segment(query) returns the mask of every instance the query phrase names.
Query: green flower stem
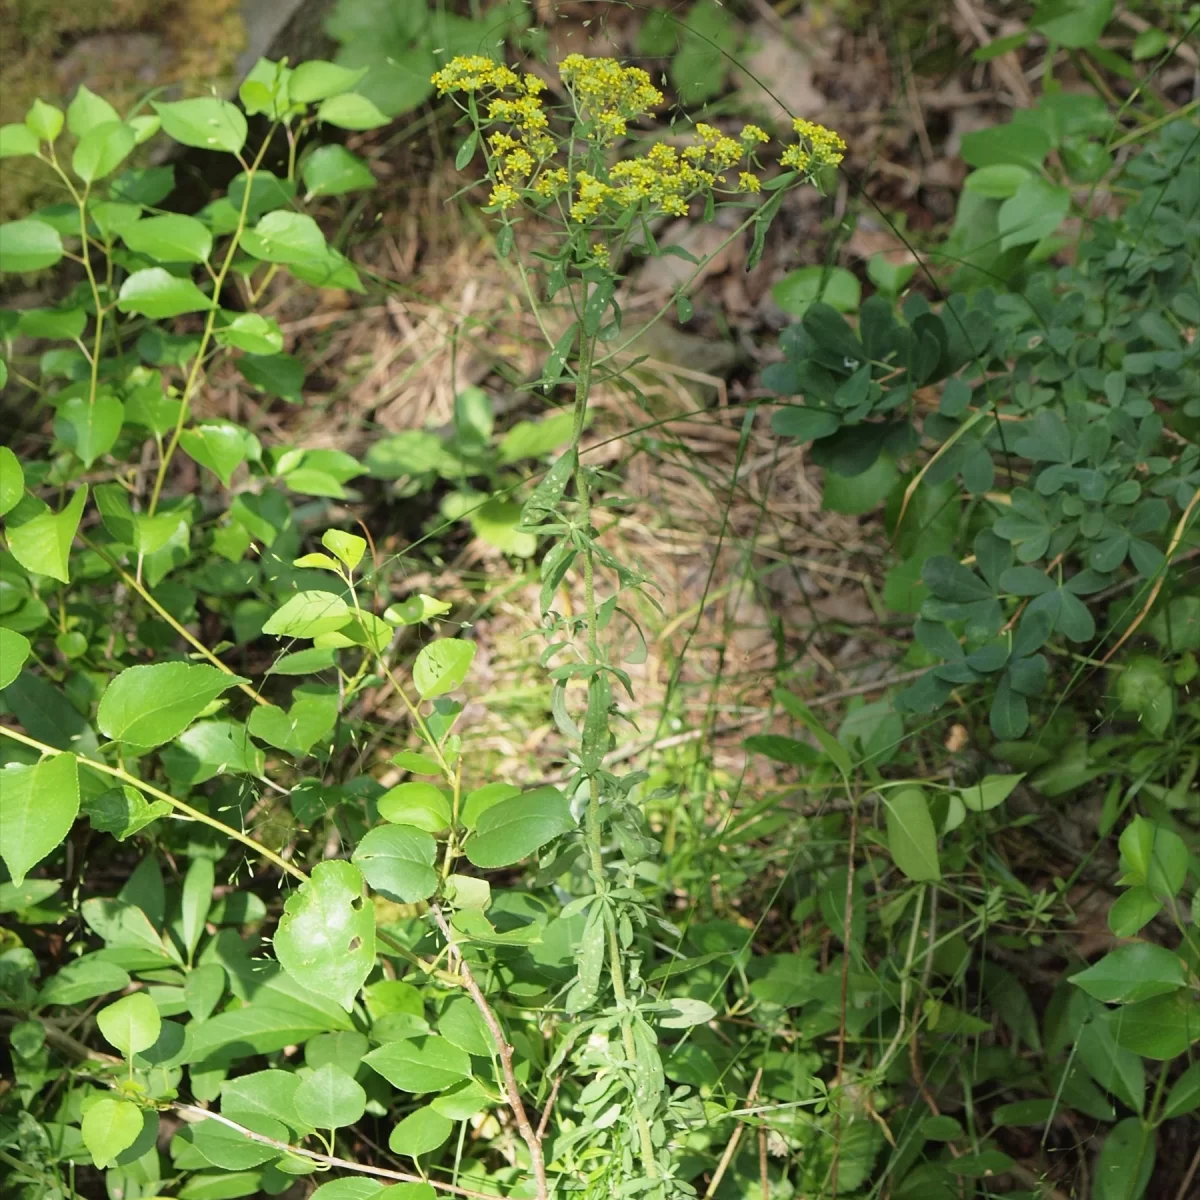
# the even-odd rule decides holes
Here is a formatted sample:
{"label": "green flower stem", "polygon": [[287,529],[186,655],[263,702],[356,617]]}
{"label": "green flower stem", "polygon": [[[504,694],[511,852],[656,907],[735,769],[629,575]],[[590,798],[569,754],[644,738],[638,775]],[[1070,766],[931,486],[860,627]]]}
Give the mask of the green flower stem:
{"label": "green flower stem", "polygon": [[[91,264],[86,219],[86,206],[91,184],[86,184],[82,196],[77,192],[68,175],[60,166],[51,144],[49,158],[45,159],[66,185],[79,211],[81,246],[81,261],[91,289],[96,315],[96,322],[90,364],[89,405],[94,404],[98,388],[98,372],[104,324],[104,310],[96,277]],[[111,259],[108,267],[111,271]]]}
{"label": "green flower stem", "polygon": [[[125,584],[135,591],[144,602],[180,636],[213,665],[226,674],[237,675],[234,671],[219,659],[204,643],[193,635],[162,606],[135,576],[129,573],[107,554],[104,548],[94,543],[81,533],[80,540],[108,563],[116,572]],[[248,683],[239,683],[237,687],[259,705],[270,705],[268,701]]]}
{"label": "green flower stem", "polygon": [[178,417],[170,439],[160,461],[148,508],[148,516],[155,514],[170,463],[178,446],[189,412],[191,399],[196,389],[207,349],[212,337],[222,286],[231,267],[247,223],[247,217],[255,172],[259,167],[271,141],[275,128],[273,124],[256,156],[245,172],[247,178],[236,228],[233,232],[221,266],[214,283],[212,299],[199,345],[184,386]]}
{"label": "green flower stem", "polygon": [[[575,455],[575,484],[583,529],[590,542],[583,551],[588,660],[593,665],[600,662],[598,639],[594,557],[590,543],[591,513],[590,494],[586,471],[581,462],[580,443],[586,417],[595,351],[596,340],[581,333],[580,357],[575,389],[574,424],[571,448]],[[603,840],[599,790],[595,779],[591,777],[585,820],[585,834],[594,886],[601,897],[607,893],[607,881],[602,858]],[[610,978],[617,1006],[625,1011],[628,1001],[615,922],[605,920],[608,927],[608,958]],[[633,1106],[642,1159],[647,1176],[652,1179],[658,1178],[658,1166],[655,1158],[649,1123],[635,1098]],[[622,1043],[626,1060],[631,1069],[638,1059],[631,1017],[626,1010],[621,1017]]]}

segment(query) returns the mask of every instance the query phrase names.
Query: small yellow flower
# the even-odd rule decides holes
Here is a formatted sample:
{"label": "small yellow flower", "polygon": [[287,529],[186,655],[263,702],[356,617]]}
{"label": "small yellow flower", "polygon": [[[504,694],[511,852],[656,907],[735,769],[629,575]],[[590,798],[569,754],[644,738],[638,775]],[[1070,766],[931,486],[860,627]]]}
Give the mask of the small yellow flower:
{"label": "small yellow flower", "polygon": [[599,266],[607,268],[610,264],[610,251],[608,245],[603,242],[597,242],[591,248],[591,257]]}
{"label": "small yellow flower", "polygon": [[739,173],[739,189],[751,193],[759,193],[761,190],[761,183],[758,177],[749,171],[743,171]]}
{"label": "small yellow flower", "polygon": [[801,140],[798,146],[788,148],[780,159],[784,166],[793,166],[798,170],[814,171],[824,166],[835,166],[843,161],[846,143],[837,133],[817,123],[798,117],[793,122],[793,130]]}
{"label": "small yellow flower", "polygon": [[567,186],[569,181],[566,170],[562,168],[552,168],[543,171],[535,181],[533,187],[538,196],[544,199],[552,199],[561,193]]}
{"label": "small yellow flower", "polygon": [[501,210],[505,210],[512,207],[518,203],[520,198],[519,194],[513,187],[506,183],[500,183],[494,187],[489,197],[489,204]]}
{"label": "small yellow flower", "polygon": [[518,77],[510,69],[485,56],[480,55],[456,56],[443,68],[430,78],[440,96],[453,92],[475,92],[490,88],[499,90],[517,85]]}
{"label": "small yellow flower", "polygon": [[767,143],[770,137],[759,127],[753,124],[745,124],[740,133],[740,140],[748,144],[757,143]]}

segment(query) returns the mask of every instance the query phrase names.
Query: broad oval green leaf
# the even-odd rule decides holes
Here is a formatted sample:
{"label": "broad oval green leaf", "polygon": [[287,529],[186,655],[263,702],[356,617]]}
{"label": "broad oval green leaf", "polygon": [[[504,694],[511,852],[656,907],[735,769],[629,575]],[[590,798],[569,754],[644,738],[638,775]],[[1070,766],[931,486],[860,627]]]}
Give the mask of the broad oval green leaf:
{"label": "broad oval green leaf", "polygon": [[307,191],[306,199],[322,196],[342,195],[352,191],[372,189],[377,182],[366,162],[340,145],[332,143],[317,148],[304,161],[301,167],[301,175]]}
{"label": "broad oval green leaf", "polygon": [[366,896],[363,875],[355,865],[344,861],[326,861],[316,865],[310,878],[287,901],[272,943],[279,961],[289,976],[315,993],[330,997],[349,1012],[358,992],[375,963],[375,912]]}
{"label": "broad oval green leaf", "polygon": [[112,173],[132,151],[137,143],[136,131],[129,125],[119,120],[109,120],[93,126],[79,140],[72,157],[72,168],[76,175],[89,184]]}
{"label": "broad oval green leaf", "polygon": [[1187,974],[1183,962],[1178,955],[1163,947],[1147,942],[1138,942],[1113,949],[1092,966],[1070,977],[1070,982],[1098,1000],[1116,1004],[1130,1003],[1173,992],[1187,984]]}
{"label": "broad oval green leaf", "polygon": [[154,102],[153,106],[162,124],[163,131],[176,141],[191,147],[236,153],[240,152],[245,143],[248,130],[246,118],[238,107],[230,102],[212,96],[169,103]]}
{"label": "broad oval green leaf", "polygon": [[262,632],[280,637],[314,638],[324,633],[336,631],[348,623],[352,615],[349,605],[339,596],[323,591],[302,591],[291,597],[265,622]]}
{"label": "broad oval green leaf", "polygon": [[117,306],[122,312],[146,316],[156,320],[209,309],[212,305],[212,300],[189,279],[176,277],[160,266],[134,271],[126,278],[119,292]]}
{"label": "broad oval green leaf", "polygon": [[208,665],[172,662],[126,668],[110,682],[101,699],[97,714],[97,723],[102,732],[112,740],[143,748],[158,746],[180,735],[214,699],[230,688],[246,681],[241,677],[228,674]]}
{"label": "broad oval green leaf", "polygon": [[481,868],[494,868],[512,865],[534,853],[553,839],[575,827],[575,822],[566,799],[556,787],[545,786],[502,801],[487,809],[479,816],[474,833],[465,846],[466,857],[474,865]]}
{"label": "broad oval green leaf", "polygon": [[887,811],[888,846],[896,866],[910,879],[919,882],[940,880],[941,874],[938,860],[937,837],[924,790],[911,786],[883,796]]}
{"label": "broad oval green leaf", "polygon": [[210,228],[196,218],[180,214],[167,214],[142,219],[122,229],[121,237],[129,249],[164,263],[204,263],[212,251],[213,237]]}
{"label": "broad oval green leaf", "polygon": [[389,1147],[393,1152],[414,1158],[437,1149],[446,1142],[454,1128],[454,1123],[430,1106],[426,1106],[411,1113],[394,1127],[389,1137]]}
{"label": "broad oval green leaf", "polygon": [[64,250],[60,235],[54,227],[38,219],[24,219],[0,225],[0,273],[20,273],[31,272],[55,265],[63,258]]}
{"label": "broad oval green leaf", "polygon": [[104,1038],[125,1056],[129,1057],[154,1045],[160,1035],[162,1024],[160,1013],[153,999],[143,990],[126,996],[100,1010],[96,1015],[97,1024]]}
{"label": "broad oval green leaf", "polygon": [[335,1129],[355,1124],[364,1115],[366,1104],[366,1092],[348,1072],[334,1062],[327,1062],[301,1081],[295,1092],[296,1110],[301,1119],[317,1129]]}
{"label": "broad oval green leaf", "polygon": [[347,68],[324,60],[311,60],[299,64],[292,73],[288,82],[288,95],[292,101],[305,104],[312,103],[349,91],[367,74],[367,67]]}
{"label": "broad oval green leaf", "polygon": [[389,825],[370,830],[361,839],[353,855],[353,861],[362,871],[372,888],[392,900],[403,903],[415,903],[432,895],[437,890],[438,876],[433,866],[436,856],[436,843],[430,833],[411,826]]}
{"label": "broad oval green leaf", "polygon": [[138,1139],[144,1124],[142,1110],[132,1101],[103,1096],[88,1108],[81,1121],[81,1133],[84,1144],[92,1156],[94,1164],[99,1170],[115,1165],[117,1158]]}
{"label": "broad oval green leaf", "polygon": [[387,1043],[366,1055],[362,1061],[402,1091],[417,1094],[443,1090],[471,1076],[471,1060],[467,1052],[436,1035],[400,1040]]}
{"label": "broad oval green leaf", "polygon": [[110,103],[81,84],[66,111],[66,124],[69,131],[77,137],[81,137],[94,127],[108,122],[119,121],[119,113]]}
{"label": "broad oval green leaf", "polygon": [[63,753],[45,759],[33,766],[9,766],[0,771],[0,853],[15,884],[22,885],[28,871],[49,854],[67,835],[79,810],[79,787],[77,761],[73,754]]}
{"label": "broad oval green leaf", "polygon": [[433,784],[415,781],[398,784],[380,797],[377,804],[380,815],[392,824],[413,826],[434,835],[446,829],[451,821],[450,803],[443,791]]}
{"label": "broad oval green leaf", "polygon": [[117,442],[125,417],[125,405],[111,392],[101,392],[90,402],[86,396],[72,396],[59,405],[55,419],[55,433],[62,442],[76,453],[86,468],[90,468],[96,459],[108,453]]}
{"label": "broad oval green leaf", "polygon": [[388,124],[391,120],[364,96],[351,92],[333,96],[323,101],[318,109],[317,116],[319,120],[343,129],[359,131],[377,128]]}
{"label": "broad oval green leaf", "polygon": [[233,473],[247,458],[246,434],[240,427],[230,422],[207,422],[183,431],[180,436],[180,446],[196,463],[210,470],[219,477],[225,487],[230,487]]}
{"label": "broad oval green leaf", "polygon": [[256,355],[274,355],[283,349],[283,335],[278,324],[273,318],[254,313],[226,314],[220,315],[230,317],[229,323],[215,329],[214,336],[220,344],[237,348]]}
{"label": "broad oval green leaf", "polygon": [[464,680],[475,653],[475,643],[461,639],[439,639],[421,649],[413,666],[413,681],[422,699],[430,699],[457,688]]}

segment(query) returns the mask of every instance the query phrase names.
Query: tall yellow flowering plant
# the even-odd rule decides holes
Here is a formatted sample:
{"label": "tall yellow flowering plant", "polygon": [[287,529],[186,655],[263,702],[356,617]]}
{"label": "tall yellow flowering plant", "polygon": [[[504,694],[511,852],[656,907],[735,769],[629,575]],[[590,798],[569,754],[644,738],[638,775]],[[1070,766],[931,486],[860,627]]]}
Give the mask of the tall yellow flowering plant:
{"label": "tall yellow flowering plant", "polygon": [[[761,255],[764,236],[788,186],[809,182],[840,162],[845,146],[838,134],[808,121],[793,123],[798,138],[778,159],[784,171],[768,175],[761,157],[770,139],[763,129],[747,123],[734,136],[701,122],[686,137],[659,138],[636,154],[623,153],[635,130],[665,99],[643,69],[572,53],[559,64],[560,100],[550,104],[545,82],[483,56],[457,57],[432,77],[438,93],[459,103],[471,128],[456,161],[461,170],[482,151],[490,190],[483,210],[498,219],[497,250],[504,257],[514,252],[516,222],[533,215],[561,229],[557,251],[536,254],[546,268],[539,299],[520,253],[516,264],[550,350],[540,382],[547,391],[565,379],[574,381],[574,437],[524,506],[522,529],[556,540],[541,559],[543,630],[550,644],[542,660],[565,659],[551,671],[554,719],[573,745],[573,773],[566,790],[583,825],[584,855],[557,869],[585,871],[593,890],[569,906],[584,928],[576,954],[577,973],[562,1002],[567,1017],[577,1023],[546,1072],[564,1071],[566,1054],[578,1074],[592,1079],[585,1087],[564,1086],[557,1106],[553,1160],[541,1166],[540,1196],[556,1172],[583,1196],[627,1194],[662,1200],[693,1193],[675,1177],[689,1130],[709,1119],[694,1097],[686,1101],[667,1086],[654,1024],[664,1022],[662,1006],[640,974],[643,942],[657,918],[642,902],[636,865],[655,848],[634,797],[640,774],[616,775],[607,768],[618,694],[631,692],[630,678],[601,642],[600,633],[623,615],[621,592],[639,586],[642,578],[596,543],[591,514],[596,477],[578,454],[595,367],[612,363],[619,351],[622,313],[616,296],[628,254],[661,255],[653,230],[663,217],[713,216],[717,204],[741,207],[747,214],[729,240],[753,226],[749,266]],[[555,340],[539,305],[565,290],[575,320]],[[581,613],[561,615],[552,606],[571,570],[580,571],[585,598]],[[670,1028],[707,1019],[708,1005],[698,1004]],[[587,707],[574,718],[567,707],[583,690]],[[685,283],[675,298],[684,316],[690,311]],[[604,574],[616,586],[603,598]]]}

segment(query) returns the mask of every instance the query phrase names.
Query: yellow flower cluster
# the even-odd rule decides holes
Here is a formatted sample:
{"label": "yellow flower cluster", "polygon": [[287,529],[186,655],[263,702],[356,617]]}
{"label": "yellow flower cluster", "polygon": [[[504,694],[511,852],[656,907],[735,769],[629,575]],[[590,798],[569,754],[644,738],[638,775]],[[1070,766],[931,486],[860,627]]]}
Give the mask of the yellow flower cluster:
{"label": "yellow flower cluster", "polygon": [[607,268],[610,264],[610,250],[606,242],[597,242],[591,248],[591,257],[596,264],[602,267]]}
{"label": "yellow flower cluster", "polygon": [[[642,206],[670,215],[686,216],[690,199],[720,186],[751,194],[761,192],[756,150],[770,138],[758,125],[746,124],[736,138],[705,122],[695,125],[696,143],[679,152],[665,142],[653,146],[645,155],[620,161],[607,170],[591,161],[591,170],[577,169],[573,175],[553,162],[560,145],[549,130],[549,118],[540,97],[546,85],[534,75],[521,75],[484,56],[458,56],[432,77],[439,94],[490,92],[484,103],[487,120],[508,126],[488,133],[489,169],[493,185],[489,205],[503,211],[534,197],[549,202],[568,192],[570,219],[581,223]],[[623,67],[614,59],[570,54],[560,63],[559,74],[572,99],[577,116],[590,126],[583,134],[593,145],[606,146],[627,133],[627,123],[663,103],[663,96],[642,68]],[[814,122],[798,119],[792,123],[799,140],[782,153],[781,164],[806,174],[841,162],[847,145],[838,134]],[[591,254],[596,262],[607,261],[608,248],[599,242]],[[737,169],[736,185],[728,184],[726,172]]]}
{"label": "yellow flower cluster", "polygon": [[824,167],[838,165],[843,160],[846,143],[837,133],[817,123],[796,117],[793,121],[793,129],[801,140],[796,144],[788,147],[780,159],[782,165],[800,171],[812,172]]}
{"label": "yellow flower cluster", "polygon": [[511,69],[483,55],[457,56],[442,69],[435,73],[431,80],[440,96],[457,91],[472,93],[488,88],[499,89],[518,86],[519,78]]}
{"label": "yellow flower cluster", "polygon": [[560,79],[576,99],[582,114],[593,121],[600,141],[606,143],[625,134],[628,120],[644,114],[664,102],[663,94],[652,85],[647,71],[634,67],[623,67],[613,58],[591,58],[575,53],[564,58],[559,67]]}

